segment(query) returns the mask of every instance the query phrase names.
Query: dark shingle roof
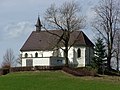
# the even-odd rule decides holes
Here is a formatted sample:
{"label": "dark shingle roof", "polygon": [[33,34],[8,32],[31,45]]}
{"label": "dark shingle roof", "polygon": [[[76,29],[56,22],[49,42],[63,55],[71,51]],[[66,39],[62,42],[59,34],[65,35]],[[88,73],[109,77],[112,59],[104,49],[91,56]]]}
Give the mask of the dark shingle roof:
{"label": "dark shingle roof", "polygon": [[[57,36],[51,34],[46,31],[41,31],[39,32],[33,31],[23,46],[20,50],[21,51],[39,51],[44,50],[42,51],[48,50],[52,50],[56,44],[58,40],[57,37]],[[72,33],[70,37],[70,41],[69,44],[72,44],[75,40],[74,46],[86,46],[93,47],[94,45],[85,34],[81,31],[76,31]],[[57,35],[61,35],[62,33],[62,31],[60,30],[51,30],[48,32],[56,33]]]}

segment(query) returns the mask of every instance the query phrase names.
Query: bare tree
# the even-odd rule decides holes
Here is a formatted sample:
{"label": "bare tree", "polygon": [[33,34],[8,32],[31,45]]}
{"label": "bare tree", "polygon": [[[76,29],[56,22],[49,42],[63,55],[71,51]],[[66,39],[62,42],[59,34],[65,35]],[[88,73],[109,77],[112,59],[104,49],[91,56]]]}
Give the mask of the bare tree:
{"label": "bare tree", "polygon": [[100,1],[99,5],[95,7],[95,9],[96,17],[94,21],[93,26],[99,33],[103,38],[106,43],[107,51],[107,66],[110,71],[111,67],[111,60],[114,50],[113,45],[115,36],[120,27],[120,7],[119,2],[120,0],[100,0]]}
{"label": "bare tree", "polygon": [[16,59],[17,65],[18,63],[21,67],[22,65],[22,56],[23,55],[19,54],[17,60]]}
{"label": "bare tree", "polygon": [[15,57],[12,49],[7,49],[6,52],[3,57],[2,67],[6,67],[10,68],[10,67],[14,66],[15,62]]}
{"label": "bare tree", "polygon": [[114,48],[114,55],[116,59],[117,63],[116,61],[117,65],[115,66],[117,66],[116,70],[119,71],[119,65],[120,53],[120,32],[118,32],[115,37]]}
{"label": "bare tree", "polygon": [[46,10],[45,17],[45,21],[47,22],[47,26],[50,28],[58,30],[61,30],[62,34],[60,35],[59,35],[55,33],[49,32],[49,30],[44,26],[45,30],[47,30],[49,34],[50,33],[54,35],[58,38],[58,41],[56,45],[58,48],[59,45],[57,44],[62,43],[62,46],[66,48],[63,48],[59,47],[60,48],[64,51],[64,55],[66,63],[66,66],[68,66],[68,52],[70,48],[73,44],[70,45],[69,42],[71,35],[75,30],[79,30],[84,28],[85,26],[84,22],[85,22],[84,16],[83,18],[82,15],[79,14],[80,10],[79,4],[75,3],[77,2],[71,1],[73,2],[67,2],[63,3],[60,7],[56,7],[53,3],[51,6],[51,7]]}

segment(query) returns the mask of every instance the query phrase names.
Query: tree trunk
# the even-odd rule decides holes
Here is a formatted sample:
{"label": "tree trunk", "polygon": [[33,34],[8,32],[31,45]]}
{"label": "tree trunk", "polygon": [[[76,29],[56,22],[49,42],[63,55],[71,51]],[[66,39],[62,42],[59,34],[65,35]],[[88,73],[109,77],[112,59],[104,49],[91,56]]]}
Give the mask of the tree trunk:
{"label": "tree trunk", "polygon": [[64,52],[65,62],[65,66],[69,66],[69,62],[67,61],[69,61],[68,56],[68,41],[66,41],[65,46]]}
{"label": "tree trunk", "polygon": [[111,70],[111,64],[110,66],[111,62],[111,56],[108,56],[107,59],[107,69],[110,70]]}
{"label": "tree trunk", "polygon": [[112,43],[110,41],[112,40],[109,40],[108,43],[108,49],[107,62],[107,69],[109,70],[113,69],[111,68],[111,64],[112,52],[111,54],[112,48]]}
{"label": "tree trunk", "polygon": [[117,56],[116,60],[117,58],[117,71],[119,71],[119,58]]}
{"label": "tree trunk", "polygon": [[69,61],[68,56],[68,50],[65,50],[64,52],[65,62],[65,66],[69,67],[67,66],[69,66],[68,59]]}
{"label": "tree trunk", "polygon": [[107,69],[110,70],[111,70],[111,51],[112,50],[108,49],[107,62]]}

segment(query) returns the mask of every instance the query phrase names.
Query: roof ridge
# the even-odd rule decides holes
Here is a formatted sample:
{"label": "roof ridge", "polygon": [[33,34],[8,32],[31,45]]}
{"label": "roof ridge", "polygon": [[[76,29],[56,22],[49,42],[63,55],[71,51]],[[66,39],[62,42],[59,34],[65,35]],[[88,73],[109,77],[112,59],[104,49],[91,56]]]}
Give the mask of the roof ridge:
{"label": "roof ridge", "polygon": [[22,51],[22,49],[28,41],[34,32],[35,32],[37,31],[32,31],[32,32],[24,43],[21,49],[19,50]]}
{"label": "roof ridge", "polygon": [[94,44],[92,42],[86,35],[82,30],[81,32],[84,39],[84,42],[87,46],[88,42],[89,41],[93,46]]}
{"label": "roof ridge", "polygon": [[86,45],[85,37],[83,36],[85,36],[83,31],[81,31],[82,38],[85,40],[83,40]]}

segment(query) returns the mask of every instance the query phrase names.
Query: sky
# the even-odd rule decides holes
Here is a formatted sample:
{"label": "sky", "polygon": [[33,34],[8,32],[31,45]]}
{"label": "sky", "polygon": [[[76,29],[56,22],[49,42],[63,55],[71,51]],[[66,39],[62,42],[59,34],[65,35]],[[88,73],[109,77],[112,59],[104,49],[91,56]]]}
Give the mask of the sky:
{"label": "sky", "polygon": [[[5,54],[6,50],[10,48],[14,51],[14,55],[15,55],[17,59],[18,54],[19,56],[20,51],[19,51],[21,47],[22,47],[24,43],[31,33],[31,32],[35,30],[35,24],[39,14],[40,17],[42,21],[44,14],[47,8],[49,8],[52,3],[56,4],[56,6],[59,6],[66,1],[71,1],[69,0],[0,0],[0,65],[3,59],[3,55]],[[91,40],[93,40],[93,36],[92,31],[89,24],[92,20],[94,17],[94,12],[92,8],[98,3],[98,0],[73,0],[80,4],[82,8],[82,12],[86,17],[86,26],[87,26],[84,31]]]}

